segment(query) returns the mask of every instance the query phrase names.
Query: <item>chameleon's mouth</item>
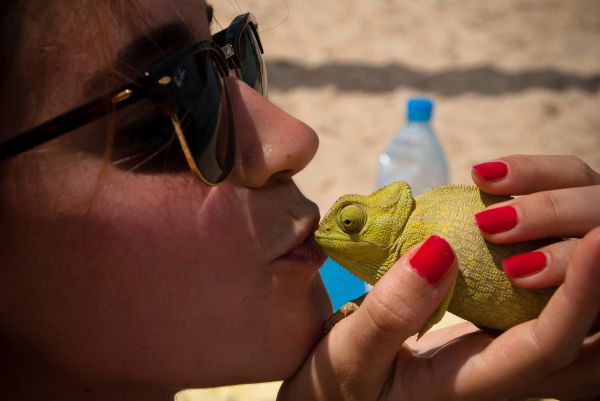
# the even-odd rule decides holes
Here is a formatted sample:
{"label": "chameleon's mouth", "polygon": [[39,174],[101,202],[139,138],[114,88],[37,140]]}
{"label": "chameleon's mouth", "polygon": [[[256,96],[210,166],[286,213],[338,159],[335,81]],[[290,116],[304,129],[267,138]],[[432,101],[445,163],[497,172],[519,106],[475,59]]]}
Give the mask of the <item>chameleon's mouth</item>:
{"label": "chameleon's mouth", "polygon": [[314,238],[318,245],[325,250],[333,248],[336,243],[340,244],[340,241],[344,241],[348,239],[341,235],[333,233],[330,231],[326,231],[324,232],[320,229],[314,233]]}
{"label": "chameleon's mouth", "polygon": [[341,251],[346,245],[350,245],[350,243],[354,243],[353,241],[349,240],[348,236],[335,232],[323,232],[319,230],[314,233],[314,239],[318,246],[324,251],[326,255],[331,257],[336,256],[342,253]]}

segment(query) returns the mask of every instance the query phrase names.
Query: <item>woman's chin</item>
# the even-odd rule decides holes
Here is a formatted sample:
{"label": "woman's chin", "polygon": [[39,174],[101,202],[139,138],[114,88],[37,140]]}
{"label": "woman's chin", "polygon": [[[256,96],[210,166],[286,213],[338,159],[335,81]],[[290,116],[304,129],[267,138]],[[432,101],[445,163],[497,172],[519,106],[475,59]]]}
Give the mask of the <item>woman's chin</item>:
{"label": "woman's chin", "polygon": [[295,373],[324,336],[324,324],[327,319],[332,313],[332,304],[319,273],[317,273],[315,278],[311,284],[309,303],[307,307],[310,312],[306,321],[295,327],[303,327],[298,331],[289,334],[289,343],[284,352],[288,353],[285,366],[281,366],[279,372],[278,379],[282,379],[289,378]]}

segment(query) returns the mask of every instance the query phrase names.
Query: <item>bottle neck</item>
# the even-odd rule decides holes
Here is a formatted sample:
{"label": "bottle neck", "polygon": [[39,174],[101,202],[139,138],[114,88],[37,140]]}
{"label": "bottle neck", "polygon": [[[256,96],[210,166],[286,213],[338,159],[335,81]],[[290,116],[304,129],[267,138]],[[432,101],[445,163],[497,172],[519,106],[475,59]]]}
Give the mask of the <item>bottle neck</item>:
{"label": "bottle neck", "polygon": [[407,120],[406,125],[421,126],[429,126],[430,124],[430,120],[422,121],[415,121]]}

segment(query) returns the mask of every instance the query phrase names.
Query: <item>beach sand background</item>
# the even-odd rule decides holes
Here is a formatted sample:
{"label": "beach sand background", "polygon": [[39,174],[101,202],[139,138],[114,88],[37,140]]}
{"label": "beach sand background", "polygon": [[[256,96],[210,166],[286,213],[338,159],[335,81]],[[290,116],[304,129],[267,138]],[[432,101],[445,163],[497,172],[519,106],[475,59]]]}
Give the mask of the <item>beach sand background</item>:
{"label": "beach sand background", "polygon": [[[436,101],[433,122],[447,155],[452,183],[470,183],[470,167],[475,163],[510,154],[574,154],[600,171],[600,2],[596,0],[422,0],[322,1],[244,0],[232,1],[214,0],[217,20],[224,27],[237,13],[251,11],[257,17],[265,50],[270,84],[269,100],[314,128],[320,137],[320,148],[311,165],[297,176],[297,183],[306,195],[318,204],[322,214],[341,195],[347,193],[370,193],[375,187],[378,155],[390,141],[394,132],[404,121],[406,99],[411,96],[430,96]],[[256,385],[185,392],[178,395],[179,401],[273,401],[279,383]]]}

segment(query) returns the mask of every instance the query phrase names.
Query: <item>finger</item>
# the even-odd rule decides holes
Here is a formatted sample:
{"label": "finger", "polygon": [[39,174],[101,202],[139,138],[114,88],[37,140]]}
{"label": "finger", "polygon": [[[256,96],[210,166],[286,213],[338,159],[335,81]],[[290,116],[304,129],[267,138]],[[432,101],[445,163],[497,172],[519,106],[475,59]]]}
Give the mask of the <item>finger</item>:
{"label": "finger", "polygon": [[456,378],[460,380],[456,385],[459,392],[465,394],[485,394],[491,388],[505,389],[506,393],[501,395],[508,396],[513,389],[523,388],[529,383],[537,382],[547,375],[567,365],[575,359],[586,335],[600,310],[600,245],[600,226],[586,235],[579,243],[568,266],[564,284],[559,287],[538,318],[514,327],[493,341],[478,357],[470,359],[463,367]]}
{"label": "finger", "polygon": [[[432,236],[419,246],[414,247],[396,262],[369,293],[359,309],[338,323],[317,347],[301,369],[291,380],[285,382],[280,391],[280,399],[300,399],[339,400],[350,394],[349,399],[375,399],[380,392],[406,339],[421,328],[448,291],[454,280],[457,270],[456,258],[448,243],[440,237]],[[294,394],[302,394],[300,398],[294,398]]]}
{"label": "finger", "polygon": [[564,280],[566,268],[579,241],[577,238],[564,241],[558,242],[531,252],[515,255],[502,260],[502,267],[507,275],[515,286],[532,289],[551,287],[560,285]]}
{"label": "finger", "polygon": [[600,332],[596,335],[586,338],[581,350],[576,359],[566,367],[559,370],[542,379],[540,382],[532,384],[522,391],[521,396],[536,396],[550,397],[565,400],[598,400],[598,398],[593,398],[600,396]]}
{"label": "finger", "polygon": [[557,155],[511,155],[491,161],[478,164],[473,167],[471,172],[472,178],[476,185],[486,192],[499,195],[517,195],[562,188],[576,187],[600,184],[600,175],[579,158],[573,156]]}
{"label": "finger", "polygon": [[[432,236],[419,247],[414,248],[396,263],[373,288],[357,312],[338,324],[332,332],[339,340],[338,346],[353,350],[352,354],[345,352],[344,356],[350,359],[345,362],[360,368],[361,382],[359,388],[353,389],[353,394],[361,394],[367,389],[380,388],[385,380],[400,347],[406,339],[420,330],[447,293],[457,271],[457,262],[453,251],[445,240],[437,236]],[[363,369],[366,365],[370,369]]]}
{"label": "finger", "polygon": [[478,226],[487,240],[496,243],[510,243],[542,238],[557,237],[575,237],[582,236],[594,227],[600,225],[600,213],[598,207],[600,203],[600,185],[540,192],[524,196],[505,202],[492,205],[485,210],[476,214],[475,219]]}

